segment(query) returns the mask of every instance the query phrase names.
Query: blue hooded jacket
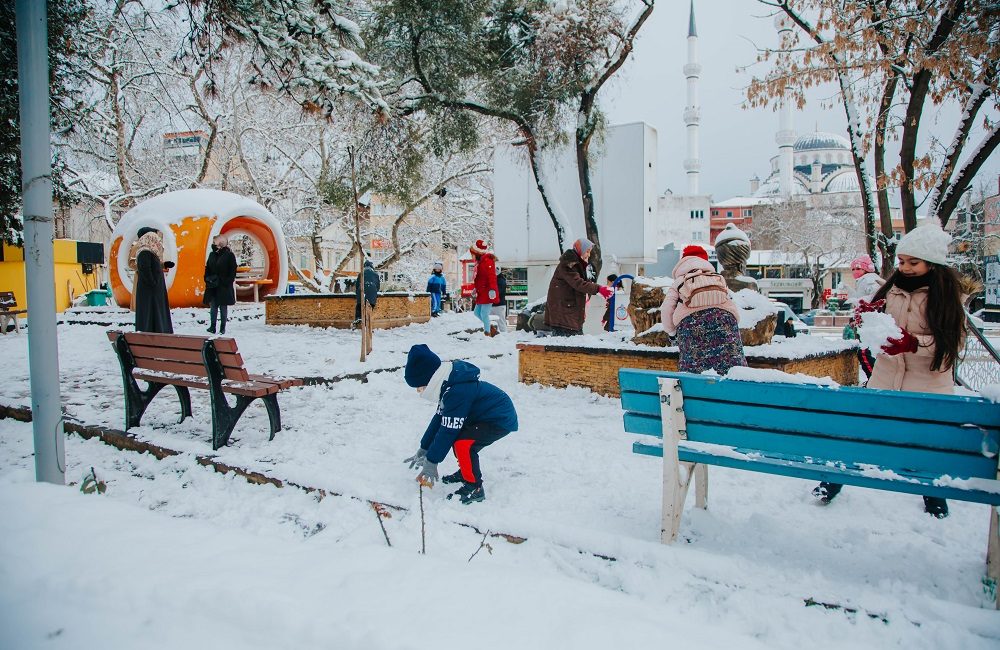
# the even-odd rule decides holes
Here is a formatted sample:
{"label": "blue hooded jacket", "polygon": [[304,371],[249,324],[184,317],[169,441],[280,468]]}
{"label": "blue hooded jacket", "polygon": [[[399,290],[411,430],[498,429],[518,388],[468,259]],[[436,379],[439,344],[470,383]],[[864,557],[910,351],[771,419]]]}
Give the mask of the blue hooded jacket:
{"label": "blue hooded jacket", "polygon": [[517,415],[511,400],[503,390],[487,382],[479,380],[480,370],[475,365],[456,359],[450,374],[442,386],[437,412],[431,420],[419,444],[427,453],[427,460],[433,463],[440,463],[445,457],[463,428],[480,423],[488,423],[503,431],[515,431],[518,427]]}

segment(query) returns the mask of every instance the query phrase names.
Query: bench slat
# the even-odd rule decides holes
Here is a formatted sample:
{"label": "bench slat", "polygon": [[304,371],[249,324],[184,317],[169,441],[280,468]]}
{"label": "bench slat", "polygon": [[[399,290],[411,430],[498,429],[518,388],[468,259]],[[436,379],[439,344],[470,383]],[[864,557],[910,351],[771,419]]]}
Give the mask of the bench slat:
{"label": "bench slat", "polygon": [[[204,344],[210,337],[176,334],[162,334],[139,332],[126,332],[125,337],[130,346],[139,345],[162,347],[171,347],[180,349],[201,350]],[[213,337],[213,342],[218,352],[234,353],[238,352],[235,339],[220,337]],[[112,341],[116,339],[119,332],[109,331],[108,336]]]}
{"label": "bench slat", "polygon": [[[197,388],[208,389],[208,381],[195,376],[173,373],[166,375],[158,374],[154,372],[149,373],[140,371],[133,371],[133,378],[144,381]],[[239,381],[223,380],[222,389],[224,393],[254,397],[260,397],[280,391],[279,385],[250,381]]]}
{"label": "bench slat", "polygon": [[[908,421],[905,412],[890,420],[853,412],[849,401],[844,404],[845,412],[820,414],[804,410],[760,404],[732,403],[694,398],[685,393],[684,410],[687,422],[730,424],[736,422],[745,427],[796,434],[808,428],[808,435],[937,449],[980,455],[984,452],[996,453],[1000,444],[1000,429],[932,423],[922,420]],[[645,393],[621,393],[622,407],[629,412],[659,418],[659,396]]]}
{"label": "bench slat", "polygon": [[[135,358],[157,359],[190,363],[203,363],[201,349],[185,349],[139,345],[130,345],[130,350]],[[219,353],[219,359],[223,366],[238,368],[243,367],[244,361],[239,353]]]}
{"label": "bench slat", "polygon": [[[732,455],[722,455],[686,448],[682,445],[677,449],[680,462],[704,463],[719,466],[818,481],[826,481],[864,487],[996,505],[1000,504],[1000,492],[970,489],[933,484],[934,477],[905,476],[895,479],[882,477],[873,472],[865,473],[856,469],[835,469],[811,463],[795,462],[767,457],[753,458],[741,458],[737,449]],[[632,445],[634,453],[658,457],[662,457],[661,446],[636,442]]]}
{"label": "bench slat", "polygon": [[658,394],[658,377],[672,377],[680,379],[685,399],[719,397],[717,383],[725,383],[725,401],[752,404],[766,403],[779,408],[797,408],[830,413],[841,413],[847,410],[876,417],[898,418],[903,412],[908,419],[957,424],[973,423],[983,426],[1000,427],[1000,407],[982,397],[931,394],[849,387],[830,388],[807,385],[738,381],[715,377],[647,370],[620,369],[619,378],[622,391]]}

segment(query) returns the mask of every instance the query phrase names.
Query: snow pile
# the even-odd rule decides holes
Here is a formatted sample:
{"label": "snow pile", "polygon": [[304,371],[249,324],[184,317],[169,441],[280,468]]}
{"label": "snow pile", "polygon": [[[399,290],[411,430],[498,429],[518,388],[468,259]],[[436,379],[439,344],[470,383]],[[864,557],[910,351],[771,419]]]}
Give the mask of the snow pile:
{"label": "snow pile", "polygon": [[826,353],[857,348],[857,342],[839,339],[829,339],[818,336],[798,336],[793,338],[775,337],[772,343],[758,346],[745,346],[745,354],[749,356],[779,359],[796,359],[807,358]]}
{"label": "snow pile", "polygon": [[889,339],[897,339],[902,336],[902,332],[892,315],[880,312],[866,312],[861,315],[861,324],[857,331],[862,347],[878,355]]}
{"label": "snow pile", "polygon": [[758,292],[751,289],[743,289],[732,295],[733,301],[740,309],[739,327],[743,329],[751,329],[770,314],[778,313],[781,309],[769,299]]}
{"label": "snow pile", "polygon": [[809,385],[819,385],[833,387],[839,387],[838,383],[829,377],[820,378],[800,373],[793,374],[773,369],[763,369],[738,366],[730,369],[725,377],[730,380],[765,383],[775,383]]}
{"label": "snow pile", "polygon": [[990,384],[980,389],[980,393],[984,398],[988,399],[992,402],[996,403],[1000,402],[1000,384]]}
{"label": "snow pile", "polygon": [[672,277],[666,276],[655,277],[637,276],[633,282],[633,286],[641,285],[644,291],[648,291],[654,287],[659,287],[665,289],[670,287],[673,283]]}

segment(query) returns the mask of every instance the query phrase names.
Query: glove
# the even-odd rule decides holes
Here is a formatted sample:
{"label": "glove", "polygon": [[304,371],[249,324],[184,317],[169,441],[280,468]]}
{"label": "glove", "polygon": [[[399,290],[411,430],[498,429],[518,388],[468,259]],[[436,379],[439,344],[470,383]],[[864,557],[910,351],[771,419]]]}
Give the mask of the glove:
{"label": "glove", "polygon": [[432,463],[424,458],[423,463],[423,468],[416,478],[417,481],[428,487],[433,487],[434,484],[439,478],[437,467],[437,463]]}
{"label": "glove", "polygon": [[902,335],[898,338],[889,338],[886,344],[882,346],[882,350],[888,355],[892,356],[904,353],[915,353],[918,348],[918,339],[903,328]]}
{"label": "glove", "polygon": [[403,462],[409,464],[409,469],[414,469],[418,464],[422,464],[425,460],[427,451],[421,448],[412,456],[407,458]]}
{"label": "glove", "polygon": [[488,293],[488,297],[492,302],[492,300],[496,300],[497,296],[497,292],[494,290],[490,290]]}
{"label": "glove", "polygon": [[610,299],[614,292],[610,287],[606,286],[600,286],[598,292],[601,296],[606,299]]}
{"label": "glove", "polygon": [[855,329],[859,328],[861,324],[861,316],[863,313],[874,312],[879,312],[884,310],[885,300],[881,299],[869,303],[863,299],[859,299],[859,304],[855,307],[853,315],[850,322]]}

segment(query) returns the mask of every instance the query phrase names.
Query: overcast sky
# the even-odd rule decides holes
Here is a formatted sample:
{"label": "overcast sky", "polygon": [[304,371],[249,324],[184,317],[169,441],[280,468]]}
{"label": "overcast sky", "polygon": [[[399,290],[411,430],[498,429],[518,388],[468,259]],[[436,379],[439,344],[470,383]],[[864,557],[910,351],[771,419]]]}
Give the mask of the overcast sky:
{"label": "overcast sky", "polygon": [[[702,70],[699,91],[701,107],[700,147],[702,163],[700,189],[717,201],[749,193],[749,179],[756,173],[763,181],[770,173],[769,159],[778,152],[774,138],[779,116],[770,109],[746,109],[742,107],[751,72],[737,73],[737,67],[753,63],[757,57],[754,44],[775,45],[777,40],[768,8],[753,0],[694,0]],[[611,124],[645,121],[657,130],[659,146],[659,192],[668,188],[677,193],[686,193],[686,181],[682,163],[685,156],[686,138],[682,115],[686,99],[686,85],[682,70],[686,58],[689,0],[660,0],[640,33],[632,58],[602,91],[601,100]],[[846,137],[844,113],[832,86],[817,91],[805,109],[794,114],[794,129],[800,134],[816,130],[833,132]],[[959,111],[951,107],[940,112],[937,126],[925,119],[920,135],[931,133],[950,140]],[[995,194],[1000,164],[995,153],[980,173]],[[836,104],[830,108],[822,108],[823,99]],[[766,70],[758,66],[751,68],[761,74]]]}

